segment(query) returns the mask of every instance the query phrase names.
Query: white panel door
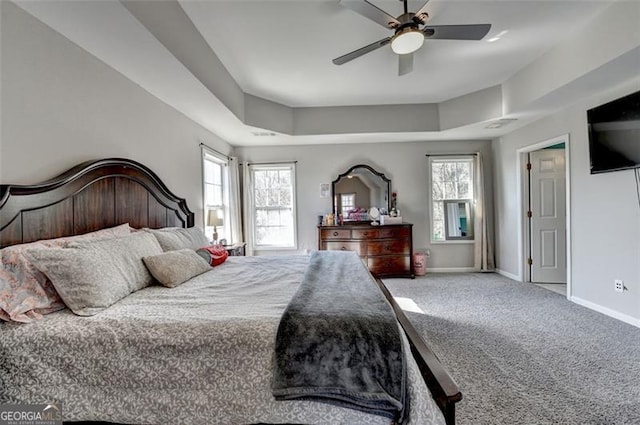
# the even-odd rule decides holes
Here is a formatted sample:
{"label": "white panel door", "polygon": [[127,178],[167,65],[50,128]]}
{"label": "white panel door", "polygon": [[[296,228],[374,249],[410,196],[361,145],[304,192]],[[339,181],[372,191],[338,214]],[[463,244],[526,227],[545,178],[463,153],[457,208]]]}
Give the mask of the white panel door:
{"label": "white panel door", "polygon": [[547,149],[531,152],[530,156],[531,167],[530,178],[531,216],[531,281],[537,283],[566,283],[566,248],[565,151],[561,149]]}

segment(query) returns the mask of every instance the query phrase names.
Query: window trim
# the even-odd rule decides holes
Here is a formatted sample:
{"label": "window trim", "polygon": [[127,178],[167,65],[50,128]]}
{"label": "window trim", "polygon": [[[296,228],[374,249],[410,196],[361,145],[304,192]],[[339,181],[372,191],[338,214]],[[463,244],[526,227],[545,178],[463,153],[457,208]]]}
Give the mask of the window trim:
{"label": "window trim", "polygon": [[[281,162],[253,164],[249,163],[249,177],[251,181],[249,186],[250,194],[249,198],[250,202],[250,229],[253,249],[256,251],[285,251],[298,250],[297,213],[297,179],[296,160],[289,162]],[[276,170],[279,169],[289,169],[291,172],[292,208],[293,246],[265,245],[261,245],[257,244],[256,233],[257,228],[256,223],[257,216],[255,202],[255,178],[254,171]]]}
{"label": "window trim", "polygon": [[475,159],[475,155],[468,155],[453,154],[449,155],[428,156],[428,201],[429,215],[428,223],[429,239],[431,244],[445,244],[449,245],[464,244],[474,244],[476,240],[475,233],[471,239],[457,239],[451,240],[445,239],[439,240],[434,238],[434,229],[433,208],[434,204],[433,195],[433,174],[432,167],[433,163],[461,160],[468,161],[471,165],[471,175],[472,179],[470,187],[472,192],[472,197],[470,198],[472,209],[472,216],[475,216],[476,193],[475,187],[477,176]]}
{"label": "window trim", "polygon": [[230,221],[231,217],[230,213],[229,196],[229,177],[228,172],[229,158],[203,145],[201,147],[201,168],[202,202],[202,219],[201,224],[203,230],[208,238],[212,233],[206,233],[207,227],[207,212],[208,206],[206,202],[206,192],[205,171],[206,161],[216,162],[222,166],[221,185],[221,195],[223,211],[224,223],[222,227],[224,230],[223,234],[226,239],[230,232]]}

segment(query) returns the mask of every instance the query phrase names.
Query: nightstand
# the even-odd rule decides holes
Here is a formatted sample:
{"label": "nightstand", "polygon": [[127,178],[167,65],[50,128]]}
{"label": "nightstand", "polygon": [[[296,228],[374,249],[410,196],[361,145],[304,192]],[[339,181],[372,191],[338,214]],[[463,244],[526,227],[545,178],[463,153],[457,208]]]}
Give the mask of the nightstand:
{"label": "nightstand", "polygon": [[235,244],[227,245],[223,245],[223,246],[226,250],[227,251],[229,256],[245,256],[245,249],[246,243],[244,242],[240,242]]}

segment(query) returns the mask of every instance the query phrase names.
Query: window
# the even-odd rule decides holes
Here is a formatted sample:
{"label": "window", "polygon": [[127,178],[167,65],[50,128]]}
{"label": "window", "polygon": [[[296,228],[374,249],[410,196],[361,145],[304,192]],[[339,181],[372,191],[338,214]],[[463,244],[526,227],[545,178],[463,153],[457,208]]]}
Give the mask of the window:
{"label": "window", "polygon": [[295,163],[285,164],[256,164],[250,165],[250,173],[252,193],[253,227],[253,246],[259,249],[270,248],[296,248],[296,216],[295,193]]}
{"label": "window", "polygon": [[[473,158],[469,156],[463,157],[449,157],[429,158],[431,185],[431,238],[432,242],[461,239],[472,239],[473,190],[474,182]],[[458,208],[461,204],[465,208]]]}
{"label": "window", "polygon": [[349,212],[355,208],[355,193],[341,193],[340,196],[341,208],[341,212],[344,217],[348,217]]}
{"label": "window", "polygon": [[207,222],[208,214],[210,210],[215,210],[217,216],[221,219],[218,223],[223,222],[215,227],[219,239],[227,239],[229,235],[229,225],[230,221],[228,193],[228,161],[226,157],[222,157],[206,149],[203,149],[203,175],[204,197],[204,224],[205,234],[210,238],[214,233],[214,226]]}

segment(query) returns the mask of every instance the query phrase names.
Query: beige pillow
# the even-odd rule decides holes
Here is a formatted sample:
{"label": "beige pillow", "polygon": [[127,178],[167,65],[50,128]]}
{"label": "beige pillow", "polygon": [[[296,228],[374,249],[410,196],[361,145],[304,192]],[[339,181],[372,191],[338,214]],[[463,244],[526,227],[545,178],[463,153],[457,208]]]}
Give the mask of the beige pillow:
{"label": "beige pillow", "polygon": [[159,255],[148,257],[144,257],[143,260],[148,269],[155,278],[163,285],[170,288],[175,287],[196,276],[212,269],[207,262],[194,251],[190,249],[183,249],[181,250],[170,251]]}
{"label": "beige pillow", "polygon": [[196,227],[189,228],[176,228],[154,229],[143,229],[153,234],[157,239],[164,252],[183,249],[188,248],[194,250],[210,244],[208,239],[200,228]]}
{"label": "beige pillow", "polygon": [[54,249],[35,249],[24,252],[27,256],[51,281],[65,304],[76,314],[83,316],[94,315],[130,294],[151,284],[154,280],[142,262],[143,257],[161,254],[163,250],[153,235],[144,232],[140,232],[119,238],[81,243],[70,244],[68,248]]}
{"label": "beige pillow", "polygon": [[30,249],[63,248],[74,242],[86,242],[94,240],[115,238],[130,235],[133,231],[127,223],[112,228],[104,229],[80,235],[57,238],[10,246],[0,250],[0,319],[8,321],[29,322],[40,319],[42,314],[47,314],[65,308],[65,305],[49,279],[26,257],[25,252]]}

